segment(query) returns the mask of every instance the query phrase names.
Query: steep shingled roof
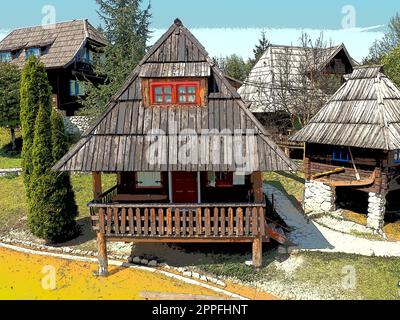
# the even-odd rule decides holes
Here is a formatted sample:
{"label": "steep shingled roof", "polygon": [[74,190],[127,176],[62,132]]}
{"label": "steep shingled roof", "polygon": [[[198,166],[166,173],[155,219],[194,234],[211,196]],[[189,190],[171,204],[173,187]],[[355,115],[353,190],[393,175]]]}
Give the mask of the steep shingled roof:
{"label": "steep shingled roof", "polygon": [[384,73],[383,66],[371,66],[367,67],[356,67],[351,75],[346,77],[347,81],[332,97],[328,102],[312,119],[308,125],[294,135],[291,140],[313,143],[356,147],[389,150],[400,149],[400,91]]}
{"label": "steep shingled roof", "polygon": [[[279,80],[281,77],[290,82],[291,88],[296,88],[296,83],[301,87],[300,83],[307,82],[311,84],[309,79],[304,77],[305,69],[311,69],[315,68],[320,69],[325,67],[330,63],[342,52],[348,60],[349,65],[355,66],[356,62],[351,58],[345,46],[342,44],[334,47],[324,48],[308,48],[292,46],[270,45],[251,71],[243,86],[238,91],[241,95],[244,101],[251,104],[250,109],[253,112],[273,112],[281,110],[279,103],[276,103],[275,96],[279,90],[280,97],[284,91],[286,95],[291,96],[288,88],[282,88],[282,84]],[[287,75],[281,73],[289,73]]]}
{"label": "steep shingled roof", "polygon": [[[83,136],[76,146],[55,165],[54,170],[67,171],[98,171],[109,172],[142,171],[236,171],[239,167],[235,164],[214,164],[209,158],[207,163],[181,164],[167,148],[166,164],[149,164],[145,156],[151,142],[147,139],[151,130],[163,130],[167,135],[157,137],[162,140],[163,145],[169,146],[176,138],[176,134],[170,132],[173,122],[177,125],[177,130],[190,129],[194,130],[198,138],[204,130],[215,129],[220,132],[226,128],[233,132],[238,129],[255,131],[256,149],[252,155],[253,171],[282,171],[297,170],[296,165],[269,139],[266,131],[249,110],[238,94],[214,63],[198,40],[177,20],[148,52],[129,77],[124,85],[109,103],[107,110]],[[174,106],[166,107],[158,106],[144,107],[142,93],[142,76],[146,77],[150,74],[157,76],[178,76],[203,77],[208,80],[207,106]],[[197,153],[199,157],[206,152],[213,152],[211,143],[205,146],[206,150],[201,148],[199,143]],[[220,134],[218,152],[224,149],[224,134]],[[244,150],[250,149],[242,137],[239,143]]]}
{"label": "steep shingled roof", "polygon": [[44,27],[39,26],[17,29],[13,31],[0,42],[0,52],[11,51],[18,51],[17,56],[11,61],[21,66],[25,63],[25,53],[20,50],[36,47],[46,47],[46,49],[40,58],[47,68],[60,68],[68,66],[73,60],[79,51],[85,44],[89,40],[103,46],[107,45],[106,41],[92,25],[86,20],[75,20],[64,22]]}

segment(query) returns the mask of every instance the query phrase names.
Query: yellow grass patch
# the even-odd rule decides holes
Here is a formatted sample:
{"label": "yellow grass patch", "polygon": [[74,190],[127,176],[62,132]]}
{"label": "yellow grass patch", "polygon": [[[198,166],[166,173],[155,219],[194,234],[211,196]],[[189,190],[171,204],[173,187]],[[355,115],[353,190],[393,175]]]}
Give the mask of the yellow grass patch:
{"label": "yellow grass patch", "polygon": [[367,224],[367,215],[365,214],[358,213],[351,211],[347,210],[343,210],[342,212],[342,216],[347,220],[360,224],[366,226]]}
{"label": "yellow grass patch", "polygon": [[389,223],[384,226],[383,229],[389,240],[394,241],[400,241],[400,222],[395,222],[397,223]]}
{"label": "yellow grass patch", "polygon": [[[20,253],[5,249],[0,249],[0,299],[6,300],[10,299],[25,300],[37,299],[64,300],[98,300],[104,300],[108,299],[115,300],[133,300],[142,299],[140,293],[144,291],[185,294],[203,295],[219,297],[218,294],[208,289],[198,286],[184,283],[166,276],[145,271],[124,268],[110,267],[110,276],[106,278],[100,278],[93,275],[97,268],[97,264],[91,263],[79,262]],[[51,277],[54,270],[56,277]]]}

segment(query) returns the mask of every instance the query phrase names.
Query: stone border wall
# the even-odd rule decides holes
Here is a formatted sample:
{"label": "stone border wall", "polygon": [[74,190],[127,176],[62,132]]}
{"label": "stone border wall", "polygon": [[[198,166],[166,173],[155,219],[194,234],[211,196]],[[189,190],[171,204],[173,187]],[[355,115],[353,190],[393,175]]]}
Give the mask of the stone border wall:
{"label": "stone border wall", "polygon": [[88,129],[93,119],[93,117],[85,116],[78,116],[66,117],[67,116],[63,117],[64,126],[67,133],[73,135],[80,135]]}
{"label": "stone border wall", "polygon": [[335,204],[336,197],[335,192],[335,188],[318,181],[305,181],[304,204],[306,213],[312,212],[317,213],[324,213],[333,211],[336,209]]}

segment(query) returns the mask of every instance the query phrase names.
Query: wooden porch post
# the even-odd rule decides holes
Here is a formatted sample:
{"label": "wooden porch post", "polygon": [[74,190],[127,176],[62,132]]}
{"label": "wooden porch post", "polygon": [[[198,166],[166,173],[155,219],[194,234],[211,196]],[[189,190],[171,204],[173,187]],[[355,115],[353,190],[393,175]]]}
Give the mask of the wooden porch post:
{"label": "wooden porch post", "polygon": [[[98,255],[99,269],[98,276],[108,276],[108,265],[107,248],[107,244],[105,235],[99,227],[99,231],[97,233]],[[93,180],[93,193],[95,201],[99,200],[102,193],[102,187],[101,172],[92,172]]]}
{"label": "wooden porch post", "polygon": [[97,233],[98,253],[99,270],[98,274],[99,276],[106,277],[108,274],[108,265],[107,248],[107,244],[105,235],[101,232]]}
{"label": "wooden porch post", "polygon": [[254,172],[251,177],[251,181],[253,185],[253,189],[254,199],[256,203],[262,203],[264,200],[263,186],[262,179],[262,173],[260,172]]}
{"label": "wooden porch post", "polygon": [[93,181],[93,190],[94,200],[99,200],[99,198],[102,193],[102,185],[101,172],[94,172],[92,173]]}
{"label": "wooden porch post", "polygon": [[262,238],[261,236],[254,238],[252,245],[252,262],[254,267],[256,268],[260,268],[262,265]]}

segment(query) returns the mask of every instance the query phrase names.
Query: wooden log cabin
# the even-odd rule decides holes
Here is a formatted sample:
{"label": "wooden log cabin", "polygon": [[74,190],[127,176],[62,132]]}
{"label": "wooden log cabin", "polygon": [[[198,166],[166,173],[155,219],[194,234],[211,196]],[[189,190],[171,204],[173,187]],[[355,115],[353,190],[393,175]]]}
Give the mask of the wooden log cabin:
{"label": "wooden log cabin", "polygon": [[0,43],[0,62],[5,62],[14,64],[21,68],[23,67],[27,58],[32,55],[36,56],[45,66],[49,81],[52,88],[53,102],[66,116],[73,116],[82,106],[79,99],[85,97],[85,92],[82,82],[88,81],[94,84],[100,84],[104,83],[104,76],[96,75],[93,69],[93,65],[96,55],[101,54],[107,44],[106,40],[103,37],[87,20],[74,20],[70,21],[57,23],[53,25],[28,27],[14,30],[3,39]]}
{"label": "wooden log cabin", "polygon": [[[93,226],[98,235],[100,274],[107,275],[106,241],[179,243],[184,242],[208,242],[253,243],[253,265],[260,266],[262,262],[262,243],[272,237],[281,242],[286,241],[266,219],[266,201],[263,193],[261,172],[279,170],[283,171],[296,170],[296,166],[268,137],[268,133],[249,111],[237,92],[214,63],[198,40],[177,20],[148,52],[128,78],[125,84],[109,103],[107,110],[83,136],[79,142],[55,165],[54,170],[73,172],[93,172],[94,200],[89,204]],[[102,190],[101,173],[116,173],[116,187],[106,191]],[[233,138],[233,144],[229,147],[225,142]]]}
{"label": "wooden log cabin", "polygon": [[353,73],[347,76],[344,84],[310,122],[307,126],[293,136],[291,140],[306,142],[305,161],[306,188],[305,193],[305,207],[307,211],[322,212],[327,212],[335,210],[339,207],[368,214],[367,224],[370,228],[380,231],[384,223],[384,218],[400,212],[400,206],[398,200],[400,193],[400,91],[385,74],[382,65],[371,67],[355,67]]}

